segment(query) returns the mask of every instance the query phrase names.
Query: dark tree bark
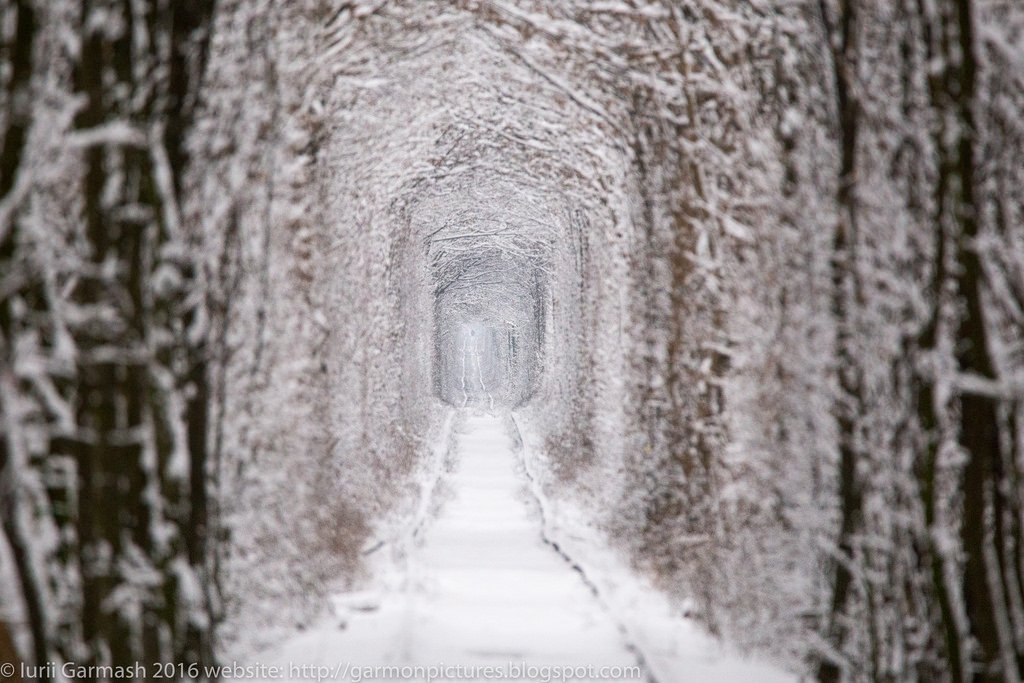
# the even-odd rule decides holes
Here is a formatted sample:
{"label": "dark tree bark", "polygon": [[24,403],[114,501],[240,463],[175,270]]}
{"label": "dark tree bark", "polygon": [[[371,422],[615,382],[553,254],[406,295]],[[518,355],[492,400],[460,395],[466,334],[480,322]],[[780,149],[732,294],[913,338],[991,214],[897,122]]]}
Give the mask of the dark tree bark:
{"label": "dark tree bark", "polygon": [[[198,100],[212,18],[213,0],[80,0],[76,21],[80,50],[68,52],[72,88],[84,101],[71,126],[81,137],[83,172],[67,166],[67,191],[80,199],[81,213],[67,219],[83,255],[56,302],[43,281],[50,265],[38,263],[37,232],[23,228],[22,203],[37,188],[19,182],[35,108],[29,85],[45,65],[33,65],[34,37],[56,28],[44,22],[62,21],[56,12],[38,11],[38,2],[14,1],[16,32],[1,52],[10,76],[4,81],[4,125],[0,164],[0,193],[6,220],[0,228],[0,262],[5,283],[0,300],[3,430],[0,455],[3,530],[17,569],[37,663],[61,659],[82,664],[208,663],[212,657],[212,623],[205,584],[210,581],[207,544],[207,441],[209,397],[205,337],[199,308],[204,302],[192,252],[198,234],[181,220],[182,182],[188,163],[186,144]],[[74,426],[62,425],[17,370],[14,339],[38,331],[40,354],[53,353],[59,308],[77,311],[65,324],[74,346],[73,367],[49,371],[59,401],[67,405]],[[34,566],[32,528],[56,527],[60,545]],[[31,453],[20,431],[31,426],[49,437],[44,451]],[[50,509],[25,505],[27,481],[44,482],[38,490]],[[65,595],[58,605],[46,595],[48,584],[62,585]]]}
{"label": "dark tree bark", "polygon": [[[88,149],[86,174],[80,190],[85,204],[85,233],[96,275],[83,277],[72,298],[82,306],[99,309],[112,304],[118,325],[93,326],[78,333],[77,421],[93,438],[78,440],[71,449],[79,465],[77,534],[83,560],[83,636],[94,658],[101,662],[107,651],[112,662],[204,662],[210,659],[210,635],[189,613],[195,606],[181,603],[192,587],[184,585],[174,565],[183,561],[200,577],[205,577],[207,383],[203,341],[190,337],[195,315],[194,265],[178,252],[188,246],[187,228],[179,223],[181,181],[186,162],[184,137],[190,127],[206,47],[213,2],[159,3],[114,3],[128,27],[120,35],[90,27],[89,13],[94,3],[84,0],[81,55],[75,67],[75,87],[87,97],[87,105],[75,122],[78,129],[92,129],[113,122],[128,122],[147,139],[142,144],[106,143]],[[126,579],[115,568],[140,550],[162,577],[143,603],[142,620],[109,610],[110,597]],[[172,274],[173,285],[158,291],[153,283],[158,274]],[[170,540],[157,535],[158,526],[170,523],[177,532]],[[97,547],[111,547],[114,560],[98,559]],[[118,266],[112,277],[101,265],[112,261]],[[132,32],[143,31],[149,40],[141,46]],[[152,507],[152,491],[160,491],[161,506]],[[184,443],[178,429],[179,422],[185,427]],[[178,396],[185,397],[185,406],[177,407]],[[142,437],[151,429],[152,442]]]}
{"label": "dark tree bark", "polygon": [[[955,256],[957,265],[956,284],[963,306],[956,334],[957,361],[961,371],[993,381],[999,379],[989,348],[988,323],[983,301],[984,275],[977,240],[979,233],[975,172],[975,107],[977,67],[972,3],[968,0],[951,0],[941,5],[940,16],[942,31],[940,42],[946,67],[935,87],[936,107],[956,126],[940,147],[940,173],[946,186],[941,203],[956,231]],[[970,631],[974,643],[975,681],[1005,681],[1021,674],[1015,656],[999,620],[1008,613],[1003,596],[1003,572],[994,543],[998,536],[992,522],[999,523],[1004,513],[1003,466],[998,396],[965,391],[960,397],[960,443],[968,458],[963,471],[963,515],[961,535],[965,555],[964,594]]]}
{"label": "dark tree bark", "polygon": [[[924,528],[915,543],[915,552],[922,570],[930,575],[930,598],[937,602],[937,656],[944,660],[943,673],[953,681],[963,681],[965,677],[964,637],[953,605],[960,591],[949,583],[948,553],[936,541],[939,531],[938,509],[941,504],[938,488],[941,432],[940,416],[946,409],[937,398],[935,370],[926,360],[938,353],[943,312],[948,298],[945,294],[950,277],[948,261],[951,230],[945,218],[949,176],[940,168],[936,175],[934,188],[929,189],[922,184],[923,173],[914,175],[910,180],[932,194],[936,214],[929,214],[921,210],[921,202],[911,199],[908,208],[932,234],[931,273],[924,290],[930,303],[928,315],[915,338],[906,343],[907,361],[911,366],[911,398],[921,437],[913,444],[916,453],[914,471],[924,517]],[[905,68],[923,69],[937,58],[936,28],[926,6],[919,0],[914,0],[914,10],[907,15],[915,14],[920,26],[920,34],[908,37],[923,41],[923,62],[908,64]],[[944,129],[941,123],[932,134],[932,144],[937,151],[943,143]],[[937,80],[928,79],[929,99],[934,102],[939,96]],[[905,96],[909,97],[912,86],[904,79]],[[904,49],[904,58],[909,59],[911,48]]]}
{"label": "dark tree bark", "polygon": [[[0,515],[2,530],[14,564],[33,642],[32,656],[36,662],[46,662],[49,656],[50,635],[47,623],[45,585],[33,561],[29,531],[26,525],[23,484],[20,480],[21,456],[24,449],[15,419],[14,395],[16,382],[13,372],[14,351],[10,343],[20,322],[11,296],[0,300],[0,401],[0,415],[5,421],[0,426]],[[0,36],[0,58],[9,71],[3,90],[4,124],[0,149],[0,205],[13,214],[13,205],[19,201],[16,185],[31,123],[31,87],[38,22],[36,10],[30,0],[17,0],[5,6],[4,11],[14,15],[13,34]],[[0,218],[0,279],[5,280],[4,288],[23,286],[33,290],[37,284],[15,275],[19,269],[18,238],[9,213]]]}
{"label": "dark tree bark", "polygon": [[[858,67],[858,8],[856,0],[841,0],[835,18],[824,1],[819,4],[826,40],[830,43],[839,148],[839,171],[836,200],[839,215],[834,229],[832,243],[832,310],[836,332],[838,396],[835,406],[838,432],[838,483],[840,522],[837,540],[838,557],[831,564],[832,593],[824,636],[841,653],[846,636],[847,606],[852,588],[852,568],[857,561],[855,546],[857,535],[862,525],[863,486],[858,471],[861,455],[859,451],[858,420],[864,409],[863,380],[855,343],[857,328],[857,311],[861,304],[861,288],[856,256],[858,215],[856,189],[857,153],[860,119],[855,80]],[[840,662],[823,658],[818,667],[817,676],[820,681],[830,683],[840,680],[842,673]]]}

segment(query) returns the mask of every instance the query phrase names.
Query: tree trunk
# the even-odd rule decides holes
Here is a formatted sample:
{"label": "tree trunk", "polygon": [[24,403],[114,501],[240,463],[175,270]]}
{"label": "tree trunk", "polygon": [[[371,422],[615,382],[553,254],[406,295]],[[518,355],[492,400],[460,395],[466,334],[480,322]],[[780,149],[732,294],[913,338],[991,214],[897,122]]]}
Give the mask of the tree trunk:
{"label": "tree trunk", "polygon": [[[856,257],[858,212],[855,187],[859,122],[859,109],[853,81],[858,65],[857,47],[858,9],[854,0],[842,0],[835,22],[825,3],[821,1],[820,10],[826,38],[831,46],[840,153],[840,164],[836,198],[839,214],[832,239],[832,310],[836,332],[838,395],[835,405],[838,433],[838,480],[840,519],[837,542],[837,556],[831,566],[832,591],[825,636],[837,652],[842,652],[846,634],[847,605],[852,587],[852,568],[857,561],[855,548],[856,538],[862,524],[862,485],[858,472],[859,454],[858,421],[864,406],[861,370],[854,346],[860,296],[860,284]],[[839,681],[842,673],[840,662],[824,658],[818,665],[817,677],[824,683]]]}

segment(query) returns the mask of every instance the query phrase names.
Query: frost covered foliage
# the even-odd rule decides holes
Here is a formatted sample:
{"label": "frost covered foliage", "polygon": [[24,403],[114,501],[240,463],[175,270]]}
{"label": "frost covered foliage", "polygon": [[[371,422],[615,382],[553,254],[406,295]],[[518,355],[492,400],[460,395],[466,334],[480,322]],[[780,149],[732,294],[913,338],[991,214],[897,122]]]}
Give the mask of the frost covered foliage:
{"label": "frost covered foliage", "polygon": [[995,3],[839,3],[779,17],[776,152],[782,170],[772,230],[759,246],[753,285],[741,299],[740,334],[760,331],[740,348],[738,370],[725,386],[734,453],[756,464],[750,471],[758,489],[739,498],[758,501],[782,526],[750,543],[748,569],[774,577],[799,576],[784,548],[792,543],[821,570],[789,619],[802,615],[809,633],[797,639],[819,680],[1019,680],[1021,644],[1020,487],[1019,359],[1019,231],[1001,218],[1018,211],[1019,199],[994,180],[1019,173],[1020,139],[1000,113],[1024,94],[1001,64],[1021,57],[1020,10]]}
{"label": "frost covered foliage", "polygon": [[357,583],[365,555],[388,547],[423,501],[427,455],[452,409],[513,410],[541,443],[539,479],[549,494],[575,507],[677,606],[741,646],[773,651],[818,680],[1020,680],[1024,646],[1021,455],[1024,451],[1024,194],[1024,10],[1009,1],[729,0],[222,0],[214,10],[200,3],[5,0],[0,55],[0,255],[3,554],[19,584],[0,593],[27,624],[36,660],[209,659],[214,623],[224,652],[243,652],[314,616],[333,582]]}
{"label": "frost covered foliage", "polygon": [[[314,60],[322,8],[316,3],[237,3],[220,3],[214,27],[202,114],[194,140],[197,162],[192,178],[194,219],[207,237],[204,264],[210,280],[212,380],[211,476],[217,502],[216,519],[222,542],[216,554],[225,640],[241,637],[234,625],[245,622],[247,636],[254,637],[270,626],[296,623],[312,613],[328,579],[351,574],[367,525],[338,459],[339,431],[330,414],[329,358],[323,289],[313,286],[322,272],[319,262],[326,245],[318,231],[323,220],[314,169],[316,135],[320,122],[312,95],[320,77]],[[359,495],[374,496],[373,488]]]}
{"label": "frost covered foliage", "polygon": [[16,580],[0,587],[4,607],[19,617],[16,635],[28,661],[97,664],[166,661],[200,663],[211,658],[211,621],[206,536],[208,498],[205,478],[208,390],[204,349],[206,325],[201,278],[190,253],[201,237],[183,218],[182,185],[187,156],[186,135],[192,124],[212,5],[201,1],[180,7],[127,2],[89,3],[28,0],[2,3],[0,66],[0,344],[0,497],[3,535],[0,549]]}
{"label": "frost covered foliage", "polygon": [[[583,335],[581,298],[618,308],[618,298],[607,294],[625,270],[623,236],[612,217],[603,233],[590,232],[581,205],[608,216],[601,203],[615,201],[624,217],[627,167],[604,137],[611,129],[595,114],[581,122],[566,87],[538,82],[537,66],[494,44],[496,27],[473,28],[478,15],[440,6],[323,9],[319,6],[240,6],[222,14],[212,49],[209,103],[202,130],[208,155],[219,168],[214,179],[204,172],[206,217],[216,247],[209,252],[224,315],[218,388],[224,435],[215,443],[230,551],[222,562],[228,625],[270,622],[289,604],[294,619],[305,618],[334,576],[350,576],[371,531],[386,541],[388,517],[399,519],[415,506],[414,470],[441,421],[444,400],[454,405],[513,406],[541,396],[559,409],[549,411],[558,429],[571,434],[573,414],[562,407],[586,396],[576,371],[582,346],[598,334]],[[618,245],[619,259],[602,247],[590,272],[605,275],[607,293],[581,288],[585,240]],[[263,53],[239,48],[256,33]],[[258,33],[263,26],[288,27],[288,35]],[[623,374],[606,366],[609,384]],[[504,77],[485,78],[480,67]],[[586,182],[563,182],[584,173]]]}
{"label": "frost covered foliage", "polygon": [[[784,173],[777,137],[784,103],[769,97],[794,48],[782,42],[770,8],[664,4],[595,6],[569,3],[398,4],[343,7],[317,29],[299,31],[321,41],[304,80],[306,114],[314,123],[304,192],[320,203],[299,212],[289,239],[302,234],[310,241],[282,249],[270,269],[311,252],[310,300],[282,307],[283,319],[310,326],[324,319],[324,352],[294,353],[296,338],[272,339],[289,360],[315,358],[304,372],[319,384],[330,416],[302,424],[333,439],[331,464],[342,468],[342,506],[375,523],[411,496],[395,496],[421,449],[416,438],[438,423],[439,404],[518,407],[544,441],[553,490],[579,499],[637,563],[674,596],[697,598],[697,612],[707,623],[752,643],[780,647],[779,623],[790,624],[786,648],[799,652],[810,584],[815,551],[805,536],[785,534],[774,503],[753,488],[771,480],[787,491],[808,491],[811,464],[776,482],[783,471],[747,409],[726,412],[725,387],[733,381],[737,404],[777,409],[755,394],[769,344],[749,321],[772,313],[738,303],[764,295],[757,255],[787,248],[773,240],[777,208],[773,194]],[[286,477],[272,484],[291,502],[286,512],[304,519],[320,513],[291,497]],[[750,374],[731,372],[737,349],[748,349]],[[280,431],[281,424],[242,414],[254,430]],[[253,555],[264,572],[275,564],[272,553]],[[276,410],[274,394],[287,384],[275,381],[266,394]],[[276,460],[252,471],[288,466]]]}
{"label": "frost covered foliage", "polygon": [[1021,647],[1019,538],[1020,510],[1018,391],[1020,320],[1008,312],[1019,307],[1019,232],[995,217],[1021,201],[992,182],[1009,171],[997,158],[1008,149],[1019,159],[1020,139],[1006,129],[992,128],[990,114],[1021,98],[1021,85],[1005,79],[1000,64],[1013,44],[1020,59],[1019,14],[995,3],[875,6],[846,3],[829,9],[819,21],[827,42],[834,88],[830,93],[836,156],[833,224],[828,255],[829,304],[836,368],[829,406],[837,429],[835,458],[824,461],[835,475],[835,551],[827,562],[820,677],[832,681],[846,672],[859,678],[1017,680]]}

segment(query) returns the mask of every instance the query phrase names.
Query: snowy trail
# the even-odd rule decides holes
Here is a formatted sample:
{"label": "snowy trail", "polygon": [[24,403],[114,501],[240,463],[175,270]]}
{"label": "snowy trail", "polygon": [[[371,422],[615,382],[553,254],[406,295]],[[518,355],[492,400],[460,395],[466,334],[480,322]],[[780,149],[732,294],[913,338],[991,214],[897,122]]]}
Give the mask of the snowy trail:
{"label": "snowy trail", "polygon": [[[432,498],[423,507],[440,508],[436,518],[408,533],[395,561],[380,569],[377,589],[334,596],[335,617],[284,642],[256,660],[283,668],[272,680],[427,680],[422,674],[412,678],[365,671],[367,666],[419,666],[438,675],[431,680],[482,680],[479,668],[472,677],[470,667],[498,667],[498,680],[554,680],[551,671],[574,667],[570,680],[646,680],[652,673],[639,667],[639,651],[623,635],[632,631],[611,616],[605,602],[594,594],[601,588],[545,541],[539,501],[516,452],[516,441],[502,417],[463,410],[455,419],[455,439],[446,464],[439,459],[435,472],[440,475]],[[717,657],[713,640],[690,625],[681,630],[675,627],[657,629],[669,644],[645,637],[654,646],[655,671],[667,681],[707,681],[790,680],[755,665]],[[535,676],[517,675],[529,672],[515,667],[536,667]],[[643,609],[647,617],[655,617],[657,610]]]}
{"label": "snowy trail", "polygon": [[[636,659],[623,644],[618,626],[595,599],[578,574],[542,540],[536,504],[528,492],[526,478],[516,464],[513,441],[499,416],[469,415],[463,418],[455,446],[456,468],[442,485],[442,506],[438,518],[427,525],[418,548],[413,548],[398,575],[384,581],[391,585],[379,592],[338,595],[335,610],[343,614],[284,642],[257,660],[292,669],[293,676],[282,676],[276,680],[300,680],[309,672],[295,667],[305,665],[330,667],[330,679],[351,680],[343,665],[495,666],[514,674],[516,665],[590,667],[594,680],[641,680]],[[591,680],[589,674],[574,680]]]}
{"label": "snowy trail", "polygon": [[417,563],[424,581],[415,595],[417,631],[411,655],[456,662],[502,663],[511,660],[534,664],[635,666],[635,660],[622,645],[617,626],[595,601],[578,575],[541,540],[539,521],[526,488],[525,478],[516,470],[513,443],[500,418],[491,416],[470,416],[458,441],[459,467],[449,481],[455,497],[447,503],[438,520],[426,532]]}
{"label": "snowy trail", "polygon": [[494,408],[494,399],[483,379],[482,360],[482,355],[480,349],[479,339],[477,338],[474,343],[474,356],[476,361],[478,382],[479,382],[482,392],[486,394],[488,399],[488,409],[493,412]]}

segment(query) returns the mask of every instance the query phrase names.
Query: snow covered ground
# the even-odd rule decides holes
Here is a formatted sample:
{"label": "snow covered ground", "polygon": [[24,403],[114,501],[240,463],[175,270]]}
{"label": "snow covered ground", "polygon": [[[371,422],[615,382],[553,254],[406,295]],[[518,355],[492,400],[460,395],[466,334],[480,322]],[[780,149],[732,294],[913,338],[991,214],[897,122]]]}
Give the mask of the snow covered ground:
{"label": "snow covered ground", "polygon": [[421,523],[388,553],[379,553],[372,589],[335,595],[332,616],[253,658],[263,665],[280,667],[266,678],[274,680],[626,680],[764,682],[793,680],[791,675],[732,655],[686,620],[671,614],[659,594],[647,589],[609,554],[598,553],[596,543],[576,545],[594,565],[579,564],[562,543],[552,544],[553,525],[548,518],[550,503],[540,498],[512,420],[465,409],[454,418],[452,448],[439,459],[433,475],[438,477]]}

